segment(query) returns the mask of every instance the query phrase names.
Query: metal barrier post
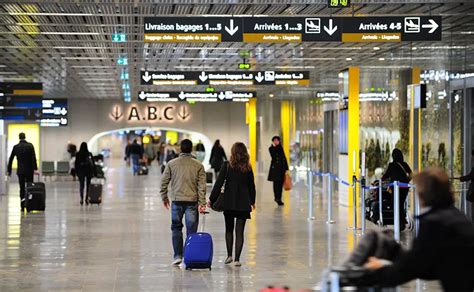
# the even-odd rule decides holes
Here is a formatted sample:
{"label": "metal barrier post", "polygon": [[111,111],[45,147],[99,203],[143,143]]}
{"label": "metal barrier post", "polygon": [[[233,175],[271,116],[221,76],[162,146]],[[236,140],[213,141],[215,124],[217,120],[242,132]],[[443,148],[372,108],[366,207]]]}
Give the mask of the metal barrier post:
{"label": "metal barrier post", "polygon": [[328,207],[327,214],[327,222],[328,224],[332,224],[336,222],[331,218],[333,217],[332,212],[332,179],[331,175],[328,175],[327,178],[327,185],[328,189],[327,194],[327,198],[328,204],[327,209]]}
{"label": "metal barrier post", "polygon": [[379,201],[378,205],[379,209],[379,225],[382,226],[384,225],[383,220],[383,210],[382,201],[383,197],[382,188],[382,179],[379,179]]}
{"label": "metal barrier post", "polygon": [[399,187],[399,183],[398,181],[394,181],[394,238],[397,242],[400,241],[400,202]]}
{"label": "metal barrier post", "polygon": [[420,214],[420,205],[418,196],[416,191],[416,187],[412,187],[414,198],[414,205],[415,203],[414,210],[414,223],[415,235],[418,236],[419,228],[419,222],[418,217]]}
{"label": "metal barrier post", "polygon": [[308,173],[308,212],[309,212],[308,216],[308,220],[314,220],[315,218],[313,214],[313,174],[311,170],[309,170]]}
{"label": "metal barrier post", "polygon": [[333,292],[339,292],[340,290],[340,285],[339,280],[340,282],[339,274],[336,272],[331,272],[329,276],[330,280],[330,291]]}
{"label": "metal barrier post", "polygon": [[358,230],[357,219],[357,188],[356,190],[357,184],[357,179],[356,175],[354,175],[352,180],[353,196],[353,225],[352,229],[354,230]]}
{"label": "metal barrier post", "polygon": [[366,227],[365,216],[365,190],[365,177],[362,177],[360,186],[361,190],[361,234],[363,235],[365,232]]}

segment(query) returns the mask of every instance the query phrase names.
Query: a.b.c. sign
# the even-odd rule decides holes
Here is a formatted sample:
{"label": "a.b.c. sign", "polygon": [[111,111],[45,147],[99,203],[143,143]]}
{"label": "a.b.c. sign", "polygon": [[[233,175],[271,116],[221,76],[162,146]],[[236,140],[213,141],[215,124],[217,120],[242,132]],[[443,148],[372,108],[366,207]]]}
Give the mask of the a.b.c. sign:
{"label": "a.b.c. sign", "polygon": [[188,122],[191,118],[191,113],[188,106],[184,104],[180,105],[173,104],[159,105],[148,104],[145,106],[132,105],[128,106],[114,105],[110,111],[109,116],[113,121],[118,122],[158,122],[174,123],[175,122]]}

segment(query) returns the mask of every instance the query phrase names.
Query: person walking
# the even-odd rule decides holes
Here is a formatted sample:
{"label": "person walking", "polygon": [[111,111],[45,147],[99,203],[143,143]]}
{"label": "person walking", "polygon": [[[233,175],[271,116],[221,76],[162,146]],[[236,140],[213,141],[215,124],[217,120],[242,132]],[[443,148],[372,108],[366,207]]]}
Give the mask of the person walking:
{"label": "person walking", "polygon": [[217,178],[219,173],[219,172],[222,167],[223,164],[227,159],[225,152],[223,148],[220,143],[220,139],[216,140],[212,149],[211,152],[210,160],[209,160],[211,167],[214,171],[216,175]]}
{"label": "person walking", "polygon": [[[396,181],[404,183],[410,182],[412,174],[412,171],[410,167],[404,160],[403,154],[400,149],[395,148],[392,152],[392,162],[388,166],[386,171],[382,177],[382,181],[388,181],[392,182]],[[406,217],[405,202],[409,192],[409,188],[399,188],[400,210],[400,230],[404,230],[406,223]],[[394,193],[392,187],[392,195]]]}
{"label": "person walking", "polygon": [[86,142],[82,142],[79,150],[76,155],[75,165],[76,173],[78,177],[80,186],[80,204],[83,205],[84,201],[84,189],[86,189],[86,197],[85,199],[86,205],[89,205],[88,196],[89,188],[91,183],[92,177],[96,176],[96,169],[94,159],[92,153],[89,152],[88,147]]}
{"label": "person walking", "polygon": [[[227,258],[224,264],[230,264],[235,260],[234,266],[241,266],[240,259],[244,241],[244,231],[246,220],[251,218],[250,214],[255,208],[256,192],[255,188],[254,175],[250,164],[248,151],[245,145],[240,142],[236,142],[232,147],[230,161],[224,163],[211,193],[209,204],[210,207],[215,203],[221,193],[222,188],[224,188],[224,204],[225,234],[227,253]],[[234,230],[235,228],[235,259],[231,258],[233,254]]]}
{"label": "person walking", "polygon": [[15,156],[17,159],[17,174],[19,182],[20,190],[21,210],[23,213],[25,206],[26,184],[33,182],[34,172],[38,170],[34,146],[30,143],[26,141],[26,136],[24,133],[20,133],[19,136],[20,142],[14,146],[9,159],[7,170],[7,175],[11,177],[12,170],[12,166]]}
{"label": "person walking", "polygon": [[173,159],[167,163],[161,179],[161,188],[160,193],[165,209],[171,208],[171,218],[172,242],[174,253],[172,265],[177,265],[181,264],[183,257],[183,236],[182,231],[183,225],[182,221],[185,216],[185,221],[187,236],[197,232],[199,217],[199,213],[204,213],[206,209],[206,175],[204,167],[201,162],[194,158],[191,154],[193,146],[189,139],[185,139],[180,143],[181,153],[177,158]]}
{"label": "person walking", "polygon": [[140,161],[143,157],[144,152],[143,148],[139,143],[138,145],[137,139],[134,139],[132,144],[131,144],[129,148],[129,152],[128,156],[129,156],[132,162],[133,176],[137,175],[140,167]]}
{"label": "person walking", "polygon": [[199,140],[195,147],[196,154],[196,158],[201,162],[203,162],[205,157],[205,148],[201,140]]}
{"label": "person walking", "polygon": [[271,164],[268,177],[268,181],[272,181],[273,183],[274,199],[278,206],[283,206],[282,196],[284,180],[286,172],[289,168],[285,153],[281,144],[281,138],[278,136],[274,136],[272,139],[272,144],[269,148],[269,152],[271,156]]}

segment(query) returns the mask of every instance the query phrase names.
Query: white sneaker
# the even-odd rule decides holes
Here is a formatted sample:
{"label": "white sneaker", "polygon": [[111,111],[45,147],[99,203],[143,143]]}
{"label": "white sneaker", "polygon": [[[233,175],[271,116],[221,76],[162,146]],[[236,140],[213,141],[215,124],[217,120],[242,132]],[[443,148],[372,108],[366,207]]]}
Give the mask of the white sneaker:
{"label": "white sneaker", "polygon": [[224,263],[227,265],[228,264],[232,263],[233,262],[233,258],[231,257],[227,257],[227,258]]}
{"label": "white sneaker", "polygon": [[235,267],[241,267],[242,265],[239,261],[235,261],[234,264]]}
{"label": "white sneaker", "polygon": [[177,258],[173,260],[172,265],[178,266],[179,265],[182,263],[182,258]]}

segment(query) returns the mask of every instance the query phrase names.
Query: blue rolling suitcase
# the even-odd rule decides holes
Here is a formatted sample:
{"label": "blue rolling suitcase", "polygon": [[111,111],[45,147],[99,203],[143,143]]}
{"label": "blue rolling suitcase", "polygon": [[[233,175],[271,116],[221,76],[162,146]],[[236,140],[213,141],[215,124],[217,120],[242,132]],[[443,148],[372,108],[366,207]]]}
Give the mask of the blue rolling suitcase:
{"label": "blue rolling suitcase", "polygon": [[[199,269],[207,269],[211,270],[213,255],[213,241],[211,235],[208,233],[202,232],[198,232],[190,235],[186,240],[184,250],[184,262],[186,270]],[[203,215],[202,230],[204,232],[205,220],[205,215]]]}

